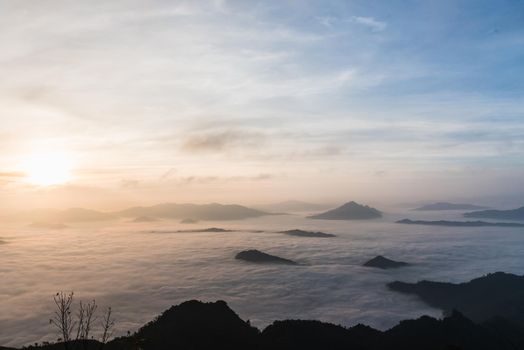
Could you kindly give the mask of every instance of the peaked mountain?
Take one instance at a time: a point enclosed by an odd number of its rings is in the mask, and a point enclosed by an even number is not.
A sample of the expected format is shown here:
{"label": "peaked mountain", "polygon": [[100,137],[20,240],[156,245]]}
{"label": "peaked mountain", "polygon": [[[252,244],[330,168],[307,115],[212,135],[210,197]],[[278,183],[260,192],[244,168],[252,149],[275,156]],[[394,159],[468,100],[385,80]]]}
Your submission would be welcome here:
{"label": "peaked mountain", "polygon": [[494,219],[517,220],[524,220],[524,206],[519,208],[510,210],[486,210],[470,212],[464,214],[464,217],[481,218]]}
{"label": "peaked mountain", "polygon": [[167,203],[146,207],[138,207],[130,208],[113,214],[126,217],[134,217],[145,216],[153,218],[159,218],[182,219],[191,218],[194,220],[234,220],[271,215],[270,213],[265,212],[239,205],[225,205],[216,203],[208,204],[186,204]]}
{"label": "peaked mountain", "polygon": [[409,265],[408,263],[399,261],[395,261],[379,255],[363,264],[363,266],[370,267],[378,268],[382,269],[395,268],[401,267]]}
{"label": "peaked mountain", "polygon": [[429,204],[415,209],[413,210],[420,211],[430,211],[451,210],[476,210],[489,209],[486,207],[469,204],[458,204],[446,202],[439,202],[437,203]]}
{"label": "peaked mountain", "polygon": [[[135,339],[140,339],[140,349],[234,349],[242,350],[255,348],[257,343],[259,331],[243,320],[223,301],[219,301],[208,303],[192,300],[170,308],[156,319],[142,327],[136,334]],[[135,348],[134,339],[122,339],[124,349]]]}
{"label": "peaked mountain", "polygon": [[283,264],[296,265],[297,263],[291,260],[268,254],[255,249],[251,249],[253,250],[248,250],[242,251],[235,255],[235,259],[240,260],[257,263],[266,263]]}
{"label": "peaked mountain", "polygon": [[309,216],[308,218],[314,219],[337,220],[359,220],[379,218],[382,217],[382,213],[376,209],[368,206],[359,204],[353,201],[351,201],[339,207],[320,214]]}

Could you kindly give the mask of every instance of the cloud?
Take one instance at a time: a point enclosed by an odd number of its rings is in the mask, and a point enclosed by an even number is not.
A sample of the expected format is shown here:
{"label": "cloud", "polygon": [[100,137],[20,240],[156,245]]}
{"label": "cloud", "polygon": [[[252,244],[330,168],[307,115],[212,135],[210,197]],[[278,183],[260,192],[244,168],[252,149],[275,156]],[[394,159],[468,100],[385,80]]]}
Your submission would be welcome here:
{"label": "cloud", "polygon": [[264,137],[261,133],[242,130],[228,130],[224,131],[205,132],[194,134],[188,137],[182,145],[182,149],[187,152],[194,153],[202,152],[219,153],[237,147],[259,147],[264,141]]}
{"label": "cloud", "polygon": [[[413,282],[422,278],[460,282],[497,270],[519,273],[524,269],[524,262],[514,244],[522,241],[520,230],[504,229],[504,234],[494,234],[493,229],[457,232],[428,228],[422,235],[419,228],[409,228],[393,223],[384,222],[342,226],[335,223],[327,223],[311,228],[337,234],[336,240],[326,239],[312,241],[270,232],[257,233],[250,230],[280,231],[289,228],[290,222],[301,228],[316,224],[299,216],[272,216],[253,220],[221,223],[222,227],[240,231],[224,233],[185,233],[152,235],[142,231],[173,229],[174,222],[156,222],[134,228],[128,224],[112,222],[104,226],[79,226],[63,230],[43,232],[3,223],[0,228],[0,236],[9,243],[1,247],[2,282],[0,286],[0,330],[0,344],[7,346],[21,346],[44,340],[56,340],[56,332],[46,321],[53,312],[52,296],[59,290],[75,292],[76,301],[96,299],[101,309],[110,304],[115,312],[117,336],[136,329],[172,305],[190,299],[212,300],[223,299],[244,319],[250,319],[255,326],[263,327],[280,318],[316,319],[351,326],[360,322],[384,329],[392,326],[402,319],[418,317],[423,314],[438,316],[440,311],[429,307],[416,298],[389,291],[383,286],[394,278]],[[242,263],[233,259],[236,252],[249,248],[255,248],[304,263],[296,268]],[[412,267],[399,271],[378,271],[360,266],[363,262],[380,253],[414,263]],[[25,259],[13,259],[19,255]],[[490,245],[484,243],[489,237]]]}
{"label": "cloud", "polygon": [[354,16],[350,18],[352,22],[357,23],[366,27],[370,29],[371,31],[376,32],[380,32],[386,29],[387,25],[387,23],[376,19],[373,17]]}
{"label": "cloud", "polygon": [[263,181],[270,180],[275,178],[275,175],[267,173],[261,173],[256,175],[249,175],[227,176],[191,176],[181,177],[177,179],[179,183],[186,184],[192,184],[196,183],[199,184],[203,184],[224,182],[240,182]]}

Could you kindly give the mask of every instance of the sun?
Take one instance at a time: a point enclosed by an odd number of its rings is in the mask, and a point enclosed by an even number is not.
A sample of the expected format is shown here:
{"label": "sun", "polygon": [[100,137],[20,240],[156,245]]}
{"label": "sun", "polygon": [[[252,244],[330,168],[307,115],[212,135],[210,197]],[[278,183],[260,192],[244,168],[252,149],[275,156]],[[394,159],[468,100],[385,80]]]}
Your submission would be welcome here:
{"label": "sun", "polygon": [[23,160],[22,169],[25,174],[26,181],[32,184],[40,186],[47,186],[63,184],[70,180],[71,172],[71,160],[69,156],[63,153],[57,152],[49,152],[45,153],[32,154]]}

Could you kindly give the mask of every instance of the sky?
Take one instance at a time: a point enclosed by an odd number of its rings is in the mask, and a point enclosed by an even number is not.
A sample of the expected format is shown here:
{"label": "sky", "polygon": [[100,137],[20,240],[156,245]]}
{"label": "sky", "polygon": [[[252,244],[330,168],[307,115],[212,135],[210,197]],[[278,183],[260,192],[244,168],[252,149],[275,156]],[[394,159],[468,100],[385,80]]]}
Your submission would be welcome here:
{"label": "sky", "polygon": [[1,208],[83,206],[105,209],[162,202],[189,202],[256,203],[294,199],[322,202],[349,201],[388,202],[488,198],[523,195],[524,183],[524,0],[482,1],[280,1],[119,1],[0,0],[0,184]]}

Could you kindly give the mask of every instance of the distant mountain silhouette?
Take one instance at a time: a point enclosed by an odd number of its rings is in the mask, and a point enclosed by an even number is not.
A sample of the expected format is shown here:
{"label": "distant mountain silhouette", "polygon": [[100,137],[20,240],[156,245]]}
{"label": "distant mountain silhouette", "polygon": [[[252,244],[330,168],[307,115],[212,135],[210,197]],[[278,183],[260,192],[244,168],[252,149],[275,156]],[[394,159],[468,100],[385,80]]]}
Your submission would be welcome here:
{"label": "distant mountain silhouette", "polygon": [[336,235],[322,232],[318,232],[306,231],[298,229],[292,229],[294,230],[279,231],[279,233],[282,233],[293,236],[306,237],[322,237],[320,238],[336,237]]}
{"label": "distant mountain silhouette", "polygon": [[474,205],[470,204],[458,204],[446,202],[440,202],[436,203],[430,204],[414,209],[414,210],[421,211],[430,211],[451,210],[478,210],[487,209],[487,207]]}
{"label": "distant mountain silhouette", "polygon": [[[82,347],[82,343],[73,341],[69,343],[69,349],[97,350],[170,350],[174,349],[195,350],[223,349],[234,350],[316,350],[320,349],[339,350],[508,350],[524,349],[523,329],[503,319],[497,318],[481,324],[476,324],[455,310],[441,320],[426,316],[413,320],[402,321],[397,325],[386,331],[380,331],[361,324],[348,328],[324,322],[309,320],[291,320],[275,321],[261,332],[247,321],[242,320],[224,301],[205,303],[200,301],[192,300],[170,308],[154,320],[140,328],[136,333],[115,339],[103,345],[94,340],[87,342],[86,347]],[[32,349],[55,350],[64,350],[63,343],[31,347]],[[14,350],[13,348],[0,348],[0,350]]]}
{"label": "distant mountain silhouette", "polygon": [[148,222],[152,222],[156,221],[156,219],[146,216],[139,216],[134,219],[133,222],[137,223]]}
{"label": "distant mountain silhouette", "polygon": [[212,227],[210,228],[197,229],[177,230],[158,230],[148,231],[151,233],[197,233],[214,232],[218,233],[227,232],[235,232],[232,230],[220,228]]}
{"label": "distant mountain silhouette", "polygon": [[409,265],[408,263],[391,260],[380,255],[379,255],[363,264],[363,266],[369,267],[373,267],[382,269],[395,268],[401,267]]}
{"label": "distant mountain silhouette", "polygon": [[485,210],[472,212],[464,214],[464,217],[481,218],[492,219],[515,220],[524,220],[524,206],[519,208],[510,210]]}
{"label": "distant mountain silhouette", "polygon": [[524,227],[524,224],[514,223],[508,223],[496,222],[496,223],[480,221],[448,221],[444,220],[434,221],[412,220],[408,219],[403,219],[395,222],[402,224],[421,225],[439,226],[462,227]]}
{"label": "distant mountain silhouette", "polygon": [[182,219],[191,218],[195,220],[235,220],[270,215],[272,214],[238,205],[224,205],[215,203],[209,204],[183,204],[167,203],[165,204],[160,204],[148,207],[137,207],[131,208],[115,213],[116,215],[128,217],[145,216],[156,218]]}
{"label": "distant mountain silhouette", "polygon": [[292,200],[288,200],[290,201],[285,201],[281,202],[254,206],[257,208],[265,211],[278,212],[309,212],[328,209],[331,206],[327,204],[312,203],[300,201]]}
{"label": "distant mountain silhouette", "polygon": [[440,282],[424,281],[416,283],[393,282],[388,284],[389,289],[399,292],[418,295],[424,301],[434,307],[440,308],[448,312],[452,309],[457,309],[467,317],[477,322],[484,322],[496,317],[502,317],[523,327],[524,327],[524,277],[501,272],[497,272],[470,281],[470,282],[457,284]]}
{"label": "distant mountain silhouette", "polygon": [[180,221],[180,223],[185,224],[193,224],[198,223],[198,220],[195,220],[191,218],[185,218]]}
{"label": "distant mountain silhouette", "polygon": [[[71,208],[63,210],[53,209],[39,209],[22,212],[12,216],[13,219],[18,220],[37,222],[60,222],[64,223],[73,222],[86,222],[110,220],[116,219],[124,217],[140,220],[147,218],[152,220],[160,218],[173,219],[185,219],[190,218],[195,221],[200,220],[236,220],[257,217],[274,214],[261,211],[239,205],[224,205],[216,203],[208,204],[183,204],[167,203],[146,207],[136,207],[114,212],[103,212],[81,208]],[[147,222],[145,221],[135,221],[138,222]]]}
{"label": "distant mountain silhouette", "polygon": [[37,222],[35,222],[31,224],[30,223],[29,227],[39,229],[54,230],[58,230],[67,228],[68,226],[63,224],[57,223]]}
{"label": "distant mountain silhouette", "polygon": [[365,205],[361,205],[355,202],[351,201],[339,207],[320,214],[309,216],[308,218],[314,219],[337,220],[358,220],[379,218],[382,217],[382,213],[376,209]]}
{"label": "distant mountain silhouette", "polygon": [[30,220],[34,222],[57,222],[61,223],[78,222],[101,221],[114,219],[117,217],[110,213],[99,212],[99,211],[81,208],[70,208],[65,210],[51,209],[40,209],[24,212],[16,215],[16,218],[23,220]]}
{"label": "distant mountain silhouette", "polygon": [[236,254],[235,259],[258,263],[267,263],[286,264],[290,264],[294,265],[298,263],[291,260],[272,255],[262,252],[258,250],[246,250]]}

